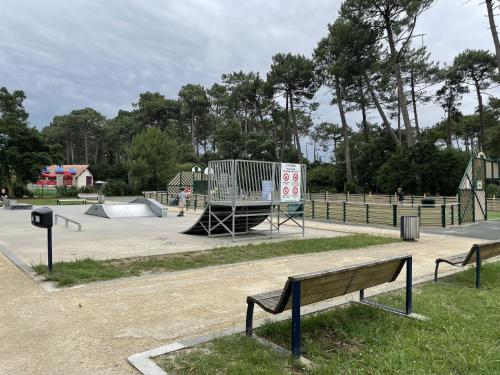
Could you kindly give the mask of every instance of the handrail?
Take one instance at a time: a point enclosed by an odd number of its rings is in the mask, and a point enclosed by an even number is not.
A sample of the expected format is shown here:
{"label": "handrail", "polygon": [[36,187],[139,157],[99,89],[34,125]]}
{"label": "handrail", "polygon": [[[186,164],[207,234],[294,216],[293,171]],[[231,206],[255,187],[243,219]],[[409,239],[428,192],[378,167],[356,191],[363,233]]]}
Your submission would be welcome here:
{"label": "handrail", "polygon": [[70,222],[77,225],[78,227],[78,232],[81,232],[81,224],[74,220],[68,218],[59,214],[55,214],[55,224],[59,223],[57,219],[60,218],[64,220],[65,220],[65,227],[68,228],[68,223]]}

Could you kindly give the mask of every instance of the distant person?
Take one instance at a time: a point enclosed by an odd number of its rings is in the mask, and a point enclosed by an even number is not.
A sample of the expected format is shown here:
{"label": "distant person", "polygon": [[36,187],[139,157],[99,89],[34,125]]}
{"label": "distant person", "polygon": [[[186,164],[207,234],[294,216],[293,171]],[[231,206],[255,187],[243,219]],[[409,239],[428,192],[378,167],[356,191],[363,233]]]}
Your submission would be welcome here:
{"label": "distant person", "polygon": [[403,188],[398,188],[397,193],[398,202],[399,204],[403,204],[404,202],[405,196],[404,198],[404,193],[402,189]]}
{"label": "distant person", "polygon": [[185,190],[184,192],[184,188],[180,188],[180,192],[177,195],[179,212],[177,216],[179,217],[184,216],[184,209],[186,202],[186,200],[187,196]]}
{"label": "distant person", "polygon": [[0,194],[0,198],[1,200],[5,200],[8,199],[8,190],[4,187],[3,189],[2,187]]}

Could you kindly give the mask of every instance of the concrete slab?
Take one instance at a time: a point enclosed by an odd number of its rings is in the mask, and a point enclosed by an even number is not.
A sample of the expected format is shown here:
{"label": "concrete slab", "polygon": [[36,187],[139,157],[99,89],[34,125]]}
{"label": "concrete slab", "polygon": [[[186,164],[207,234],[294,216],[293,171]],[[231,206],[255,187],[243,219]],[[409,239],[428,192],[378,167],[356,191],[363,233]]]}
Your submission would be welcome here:
{"label": "concrete slab", "polygon": [[[196,221],[201,211],[194,213],[189,212],[183,217],[176,217],[175,208],[168,218],[148,217],[123,218],[115,220],[84,214],[90,206],[80,205],[50,207],[57,213],[82,224],[82,232],[77,232],[71,223],[67,229],[62,223],[53,227],[53,260],[58,261],[67,261],[89,257],[97,259],[125,258],[129,257],[155,255],[239,245],[255,242],[259,236],[235,243],[228,237],[209,238],[205,236],[193,236],[180,233]],[[46,263],[47,252],[46,231],[32,226],[30,222],[30,211],[16,211],[0,210],[0,243],[28,265]],[[311,228],[306,230],[306,238],[332,237],[346,234],[320,228]],[[297,227],[283,226],[281,239],[302,238]],[[263,224],[259,229],[268,229],[268,225]],[[121,202],[117,202],[116,207],[120,207]]]}
{"label": "concrete slab", "polygon": [[445,228],[425,228],[423,231],[427,233],[431,233],[438,234],[455,236],[473,238],[478,238],[486,240],[500,240],[500,221],[484,221],[460,226],[456,226]]}

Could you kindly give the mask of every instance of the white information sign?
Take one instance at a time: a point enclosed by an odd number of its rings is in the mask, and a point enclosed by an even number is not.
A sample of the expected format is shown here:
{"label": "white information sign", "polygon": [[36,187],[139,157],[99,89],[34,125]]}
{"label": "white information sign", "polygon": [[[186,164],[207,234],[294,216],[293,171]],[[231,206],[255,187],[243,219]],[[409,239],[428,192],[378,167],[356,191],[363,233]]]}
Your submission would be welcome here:
{"label": "white information sign", "polygon": [[301,197],[301,164],[296,164],[282,163],[281,165],[280,188],[281,186],[280,197],[281,202],[295,202],[300,201]]}

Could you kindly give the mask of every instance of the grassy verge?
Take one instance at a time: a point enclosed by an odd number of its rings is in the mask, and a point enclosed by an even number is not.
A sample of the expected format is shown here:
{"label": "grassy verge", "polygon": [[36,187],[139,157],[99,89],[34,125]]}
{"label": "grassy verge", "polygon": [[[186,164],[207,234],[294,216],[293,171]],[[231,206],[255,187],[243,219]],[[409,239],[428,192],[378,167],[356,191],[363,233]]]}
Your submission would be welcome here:
{"label": "grassy verge", "polygon": [[[500,307],[500,262],[483,265],[482,276],[483,286],[481,290],[474,289],[474,270],[469,270],[445,279],[450,285],[428,283],[414,288],[414,311],[430,318],[430,321],[419,321],[402,317],[362,305],[354,305],[303,318],[302,323],[302,343],[304,355],[318,365],[312,369],[306,369],[286,357],[279,356],[242,335],[238,335],[216,340],[203,346],[171,356],[163,356],[156,359],[159,365],[175,374],[238,374],[242,373],[257,374],[395,374],[405,373],[418,374],[500,374],[500,327],[498,323]],[[259,329],[257,333],[286,348],[290,347],[290,321],[271,323]],[[400,292],[382,295],[378,299],[385,303],[402,304],[404,298]]]}
{"label": "grassy verge", "polygon": [[498,212],[488,211],[488,220],[500,220],[500,212]]}
{"label": "grassy verge", "polygon": [[376,245],[381,245],[400,241],[393,238],[381,237],[366,235],[353,235],[340,237],[299,240],[292,240],[279,242],[254,244],[234,247],[223,247],[202,251],[195,251],[163,255],[99,261],[101,260],[86,259],[69,262],[54,263],[52,274],[48,274],[47,265],[37,265],[33,267],[38,274],[44,276],[46,280],[56,282],[58,286],[67,286],[99,280],[107,280],[122,277],[138,275],[147,272],[176,271],[242,262],[283,256],[322,252],[327,251],[358,248]]}

